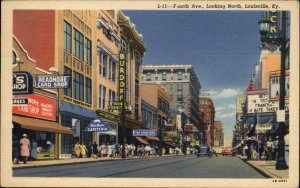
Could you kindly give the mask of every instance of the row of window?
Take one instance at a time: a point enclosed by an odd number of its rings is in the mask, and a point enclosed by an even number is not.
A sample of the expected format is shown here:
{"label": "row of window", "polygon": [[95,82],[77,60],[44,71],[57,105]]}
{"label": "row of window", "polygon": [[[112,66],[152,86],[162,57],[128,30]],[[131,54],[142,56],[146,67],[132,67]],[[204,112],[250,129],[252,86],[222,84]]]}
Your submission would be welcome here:
{"label": "row of window", "polygon": [[117,62],[116,60],[111,57],[113,56],[108,55],[108,54],[101,50],[99,53],[100,58],[99,59],[99,74],[104,77],[106,77],[110,80],[114,82],[115,82],[116,78],[116,74]]}
{"label": "row of window", "polygon": [[[177,80],[183,80],[183,76],[182,72],[178,72],[177,75]],[[152,75],[149,73],[147,73],[146,78],[147,81],[151,81],[152,79]],[[162,76],[162,81],[166,81],[167,79],[167,73],[163,73]],[[155,77],[155,80],[157,80],[157,77]],[[171,80],[173,80],[173,77],[171,77]]]}
{"label": "row of window", "polygon": [[144,127],[151,128],[156,128],[157,120],[157,115],[151,112],[152,111],[147,111],[146,109],[142,108],[142,122]]}
{"label": "row of window", "polygon": [[67,67],[64,67],[64,74],[67,75],[71,75],[72,81],[69,88],[64,89],[64,95],[75,98],[75,99],[91,104],[91,98],[92,86],[91,79],[90,79],[75,71],[73,71],[73,75],[71,69]]}
{"label": "row of window", "polygon": [[[105,109],[106,107],[106,91],[107,91],[105,86],[101,85],[99,85],[99,108],[101,109]],[[108,92],[109,98],[109,102],[114,102],[116,98],[116,93],[113,91],[109,89],[109,94]]]}
{"label": "row of window", "polygon": [[169,113],[169,104],[165,103],[167,102],[165,101],[160,98],[158,98],[158,110],[159,110],[167,114]]}
{"label": "row of window", "polygon": [[92,64],[92,57],[91,59],[92,53],[92,45],[91,40],[90,40],[87,38],[85,38],[85,43],[83,34],[74,28],[74,49],[72,47],[72,33],[73,33],[71,25],[65,21],[64,22],[64,50],[72,54],[73,52],[75,56],[76,57],[82,61],[84,61],[84,43],[85,45],[85,61],[90,67]]}

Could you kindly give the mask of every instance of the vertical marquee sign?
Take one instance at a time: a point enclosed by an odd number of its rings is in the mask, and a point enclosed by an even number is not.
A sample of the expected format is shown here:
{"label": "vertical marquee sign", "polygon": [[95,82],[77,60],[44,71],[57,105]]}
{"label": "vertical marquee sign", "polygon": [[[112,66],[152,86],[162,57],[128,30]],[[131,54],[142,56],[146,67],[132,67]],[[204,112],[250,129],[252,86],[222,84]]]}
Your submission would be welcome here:
{"label": "vertical marquee sign", "polygon": [[119,92],[118,90],[119,94],[119,101],[124,103],[125,102],[125,98],[126,94],[125,96],[126,86],[126,57],[124,52],[120,52],[119,55]]}

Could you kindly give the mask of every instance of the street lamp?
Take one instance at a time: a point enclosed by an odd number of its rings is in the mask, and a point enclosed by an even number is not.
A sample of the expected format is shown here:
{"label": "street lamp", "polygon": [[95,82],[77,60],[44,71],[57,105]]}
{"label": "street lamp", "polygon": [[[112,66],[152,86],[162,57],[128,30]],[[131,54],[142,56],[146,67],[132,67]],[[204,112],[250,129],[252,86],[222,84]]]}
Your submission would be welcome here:
{"label": "street lamp", "polygon": [[[264,42],[280,42],[281,60],[280,81],[280,87],[279,106],[279,110],[284,110],[285,108],[285,71],[286,49],[286,11],[282,11],[282,27],[279,36],[281,37],[277,38],[271,38],[267,37],[267,35],[269,31],[270,25],[270,21],[264,20],[262,20],[258,22],[259,26],[259,30],[261,34],[261,41]],[[277,171],[278,170],[283,170],[288,169],[285,158],[284,153],[285,153],[284,132],[285,122],[279,122],[279,133],[278,150],[276,166]]]}

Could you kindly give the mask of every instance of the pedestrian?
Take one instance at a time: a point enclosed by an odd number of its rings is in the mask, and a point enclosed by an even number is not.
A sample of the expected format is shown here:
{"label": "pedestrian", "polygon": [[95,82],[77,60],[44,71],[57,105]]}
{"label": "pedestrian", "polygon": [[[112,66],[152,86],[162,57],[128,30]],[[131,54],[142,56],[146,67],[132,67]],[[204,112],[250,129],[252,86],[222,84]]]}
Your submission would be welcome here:
{"label": "pedestrian", "polygon": [[243,148],[243,156],[246,156],[248,152],[248,147],[246,143]]}
{"label": "pedestrian", "polygon": [[131,145],[127,144],[129,145],[126,144],[126,157],[129,158],[131,154]]}
{"label": "pedestrian", "polygon": [[112,148],[113,150],[112,145],[110,142],[107,147],[107,158],[112,157]]}
{"label": "pedestrian", "polygon": [[73,150],[76,157],[77,158],[79,158],[81,153],[81,148],[80,150],[81,144],[80,146],[79,142],[77,142],[74,147]]}
{"label": "pedestrian", "polygon": [[146,157],[149,157],[150,155],[151,147],[148,145],[146,145],[145,150]]}
{"label": "pedestrian", "polygon": [[175,150],[175,155],[178,156],[179,150],[179,149],[176,145]]}
{"label": "pedestrian", "polygon": [[37,144],[32,138],[31,152],[31,158],[32,160],[36,160],[37,152]]}
{"label": "pedestrian", "polygon": [[12,155],[13,163],[15,164],[19,164],[19,160],[20,148],[20,144],[18,140],[17,136],[13,135],[13,141],[12,139],[13,145]]}
{"label": "pedestrian", "polygon": [[87,145],[87,156],[88,158],[92,157],[92,145],[90,141]]}
{"label": "pedestrian", "polygon": [[266,155],[266,161],[270,161],[272,158],[273,147],[273,143],[271,138],[269,138],[269,139],[266,143],[266,153],[267,157]]}
{"label": "pedestrian", "polygon": [[24,137],[20,140],[19,144],[20,143],[21,156],[23,159],[24,164],[26,164],[29,156],[30,156],[30,151],[31,147],[30,146],[30,142],[28,138],[26,137],[28,137],[27,134],[23,134],[22,137]]}
{"label": "pedestrian", "polygon": [[211,147],[211,149],[210,153],[211,153],[210,157],[213,157],[214,153],[217,158],[218,156],[216,152],[216,148],[215,147]]}
{"label": "pedestrian", "polygon": [[134,144],[131,144],[131,156],[134,157],[135,156],[135,152],[136,148]]}
{"label": "pedestrian", "polygon": [[96,142],[94,142],[92,146],[92,154],[95,159],[98,159],[98,146]]}
{"label": "pedestrian", "polygon": [[107,148],[105,144],[106,143],[102,143],[100,147],[101,153],[100,151],[101,155],[101,158],[106,156],[107,154]]}
{"label": "pedestrian", "polygon": [[263,153],[265,149],[264,150],[264,145],[263,141],[259,140],[258,144],[259,150],[258,148],[259,152],[259,160],[263,159],[262,158]]}
{"label": "pedestrian", "polygon": [[112,150],[112,157],[115,158],[116,156],[116,145],[113,141],[111,146]]}
{"label": "pedestrian", "polygon": [[279,140],[278,142],[278,136],[276,136],[273,142],[273,153],[272,158],[273,160],[277,160],[278,148],[278,144]]}
{"label": "pedestrian", "polygon": [[80,147],[82,158],[86,158],[87,156],[87,149],[85,145],[86,144],[81,144]]}

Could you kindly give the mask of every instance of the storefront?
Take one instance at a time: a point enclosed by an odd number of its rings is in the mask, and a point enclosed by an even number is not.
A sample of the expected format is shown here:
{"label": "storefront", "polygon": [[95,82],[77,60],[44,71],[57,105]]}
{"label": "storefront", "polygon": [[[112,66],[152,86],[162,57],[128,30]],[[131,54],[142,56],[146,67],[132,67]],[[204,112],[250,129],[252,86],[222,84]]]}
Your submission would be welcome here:
{"label": "storefront", "polygon": [[14,95],[14,99],[22,98],[26,98],[28,100],[28,104],[24,105],[14,105],[12,110],[13,114],[12,118],[13,128],[13,142],[21,139],[24,133],[28,135],[28,139],[30,140],[33,151],[31,157],[35,159],[51,159],[55,158],[58,154],[57,144],[56,139],[57,141],[58,134],[64,134],[68,135],[72,133],[71,129],[62,126],[57,123],[56,118],[56,101],[53,97],[56,95],[45,95],[48,93],[40,91],[41,93],[30,94],[26,95]]}
{"label": "storefront", "polygon": [[95,112],[86,108],[73,104],[63,101],[61,101],[60,107],[61,123],[63,126],[72,129],[73,133],[72,135],[66,134],[62,134],[61,137],[61,156],[69,156],[73,153],[72,152],[74,146],[76,142],[82,143],[87,145],[88,143],[93,142],[93,134],[92,132],[88,132],[86,131],[86,127],[90,121],[96,118],[97,116]]}

